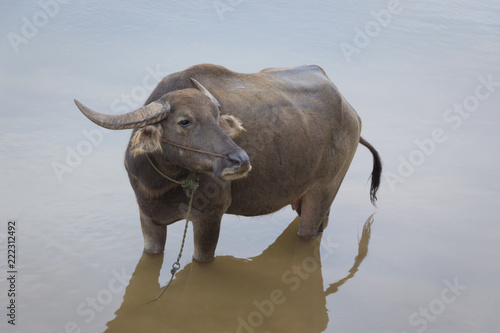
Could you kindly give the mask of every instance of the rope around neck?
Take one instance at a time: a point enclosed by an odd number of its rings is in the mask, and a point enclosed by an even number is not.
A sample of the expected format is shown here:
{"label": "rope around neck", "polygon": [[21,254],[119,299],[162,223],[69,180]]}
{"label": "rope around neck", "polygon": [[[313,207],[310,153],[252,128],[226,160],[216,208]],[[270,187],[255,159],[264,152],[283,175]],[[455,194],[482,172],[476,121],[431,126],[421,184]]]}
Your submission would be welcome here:
{"label": "rope around neck", "polygon": [[193,178],[181,181],[176,180],[168,176],[158,169],[158,168],[152,161],[149,156],[149,155],[145,154],[152,167],[163,177],[172,182],[182,186],[185,191],[189,190],[194,192],[198,187],[199,185],[199,176],[196,172]]}
{"label": "rope around neck", "polygon": [[199,186],[199,176],[197,172],[193,178],[181,181],[178,181],[166,175],[158,169],[146,153],[146,156],[152,166],[160,175],[169,180],[173,182],[182,186],[187,195],[190,190],[190,197],[186,219],[186,221],[183,236],[180,250],[176,261],[173,263],[171,271],[171,278],[158,297],[153,300],[152,302],[159,300],[164,293],[170,285],[173,280],[175,273],[179,270],[180,266],[180,260],[182,255],[186,237],[191,211],[194,195],[196,191]]}

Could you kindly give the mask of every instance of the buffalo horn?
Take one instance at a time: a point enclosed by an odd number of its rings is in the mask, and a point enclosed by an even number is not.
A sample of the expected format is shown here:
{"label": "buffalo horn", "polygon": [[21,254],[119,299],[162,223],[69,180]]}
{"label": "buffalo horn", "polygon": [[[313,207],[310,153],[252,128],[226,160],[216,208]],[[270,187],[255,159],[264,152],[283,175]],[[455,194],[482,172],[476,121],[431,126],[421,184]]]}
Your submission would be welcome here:
{"label": "buffalo horn", "polygon": [[74,102],[82,113],[93,122],[98,125],[105,128],[114,130],[131,129],[146,126],[160,121],[166,118],[170,110],[170,105],[166,102],[163,103],[156,101],[138,109],[121,115],[112,115],[99,113],[88,108],[75,99]]}
{"label": "buffalo horn", "polygon": [[193,78],[191,78],[191,81],[195,84],[199,91],[200,91],[208,97],[216,106],[220,108],[220,104],[216,98],[199,82]]}

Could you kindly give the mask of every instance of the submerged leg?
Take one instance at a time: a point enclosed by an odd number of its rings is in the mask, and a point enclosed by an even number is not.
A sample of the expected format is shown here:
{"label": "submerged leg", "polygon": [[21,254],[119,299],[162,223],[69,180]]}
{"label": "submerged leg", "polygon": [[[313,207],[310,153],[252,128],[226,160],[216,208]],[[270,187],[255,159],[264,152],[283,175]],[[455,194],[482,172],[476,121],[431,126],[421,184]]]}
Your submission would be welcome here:
{"label": "submerged leg", "polygon": [[327,226],[329,221],[329,217],[330,211],[329,209],[327,213],[326,212],[326,217],[320,225],[318,231],[318,233],[322,233]]}
{"label": "submerged leg", "polygon": [[144,251],[150,253],[161,253],[164,251],[166,239],[167,227],[166,225],[158,225],[149,217],[144,214],[140,210],[140,217],[141,225],[144,241]]}
{"label": "submerged leg", "polygon": [[315,186],[302,197],[300,201],[300,205],[301,219],[298,233],[301,237],[310,239],[315,238],[317,234],[325,229],[328,223],[328,219],[331,206],[340,186],[340,182],[337,184],[326,186],[323,184],[318,184]]}
{"label": "submerged leg", "polygon": [[204,219],[200,221],[193,221],[194,245],[194,250],[193,259],[199,261],[213,261],[218,240],[219,236],[221,220],[221,216],[219,217],[215,217],[208,219]]}

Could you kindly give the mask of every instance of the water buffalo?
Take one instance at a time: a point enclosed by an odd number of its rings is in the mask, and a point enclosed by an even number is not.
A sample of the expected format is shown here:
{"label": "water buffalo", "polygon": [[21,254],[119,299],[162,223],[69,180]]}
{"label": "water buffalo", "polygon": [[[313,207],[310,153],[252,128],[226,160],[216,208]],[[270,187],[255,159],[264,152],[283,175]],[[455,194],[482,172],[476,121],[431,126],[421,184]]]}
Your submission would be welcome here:
{"label": "water buffalo", "polygon": [[361,119],[320,67],[316,66],[266,69],[254,74],[240,74],[217,65],[203,64],[167,76],[156,87],[142,108],[122,115],[109,115],[95,112],[74,100],[81,112],[97,125],[110,129],[134,129],[125,156],[125,166],[137,198],[146,252],[160,253],[164,250],[167,225],[186,218],[191,192],[178,183],[199,176],[199,188],[195,193],[190,216],[194,232],[194,260],[213,261],[223,213],[254,216],[272,213],[290,204],[301,218],[298,235],[304,238],[313,238],[326,227],[331,206],[360,142],[372,152],[374,161],[370,192],[371,202],[375,202],[382,168],[379,153],[361,137]]}

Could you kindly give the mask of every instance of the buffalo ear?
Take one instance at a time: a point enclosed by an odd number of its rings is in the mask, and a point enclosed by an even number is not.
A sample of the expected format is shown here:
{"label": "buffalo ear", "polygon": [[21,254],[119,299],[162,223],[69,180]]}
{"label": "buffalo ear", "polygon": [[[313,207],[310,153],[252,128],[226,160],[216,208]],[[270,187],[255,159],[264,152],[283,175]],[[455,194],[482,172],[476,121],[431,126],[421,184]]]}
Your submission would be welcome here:
{"label": "buffalo ear", "polygon": [[235,138],[243,131],[247,132],[246,131],[244,127],[242,125],[242,121],[239,119],[231,115],[223,115],[220,117],[219,124],[220,128],[231,138]]}
{"label": "buffalo ear", "polygon": [[142,154],[158,152],[162,152],[161,142],[163,132],[161,126],[157,124],[151,125],[141,128],[137,129],[130,141],[130,151],[134,157]]}

